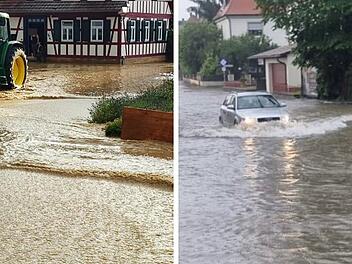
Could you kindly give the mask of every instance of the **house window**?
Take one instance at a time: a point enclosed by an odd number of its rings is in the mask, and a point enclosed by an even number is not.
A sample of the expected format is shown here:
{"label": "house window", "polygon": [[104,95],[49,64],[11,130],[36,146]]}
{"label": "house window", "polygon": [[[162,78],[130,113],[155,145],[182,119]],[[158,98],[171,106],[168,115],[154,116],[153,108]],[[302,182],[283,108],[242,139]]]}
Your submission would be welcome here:
{"label": "house window", "polygon": [[131,42],[135,42],[136,40],[136,22],[135,20],[131,20],[130,23],[130,40]]}
{"label": "house window", "polygon": [[163,25],[162,21],[157,21],[158,37],[158,41],[162,41],[163,39]]}
{"label": "house window", "polygon": [[62,32],[61,33],[62,39],[61,39],[62,41],[71,42],[73,41],[73,21],[71,20],[62,20],[61,23]]}
{"label": "house window", "polygon": [[151,21],[145,21],[145,26],[144,30],[145,34],[145,38],[144,41],[150,41],[150,25]]}
{"label": "house window", "polygon": [[263,34],[263,23],[261,22],[248,22],[248,34],[258,36]]}
{"label": "house window", "polygon": [[103,20],[92,20],[91,23],[91,41],[94,42],[102,42],[103,40]]}

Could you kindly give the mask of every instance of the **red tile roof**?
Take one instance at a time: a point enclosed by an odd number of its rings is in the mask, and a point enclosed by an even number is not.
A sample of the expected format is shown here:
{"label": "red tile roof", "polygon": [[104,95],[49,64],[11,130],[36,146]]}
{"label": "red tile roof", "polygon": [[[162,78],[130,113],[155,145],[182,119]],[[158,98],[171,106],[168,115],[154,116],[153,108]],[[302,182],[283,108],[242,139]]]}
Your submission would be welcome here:
{"label": "red tile roof", "polygon": [[236,16],[243,15],[261,15],[261,11],[257,6],[255,0],[229,0],[229,3],[225,6],[219,10],[218,14],[216,15],[215,19],[218,19],[225,16],[238,15]]}
{"label": "red tile roof", "polygon": [[32,0],[31,1],[21,0],[0,0],[0,11],[8,13],[11,15],[18,14],[29,14],[33,15],[38,14],[47,14],[76,13],[111,13],[120,11],[123,6],[126,6],[126,0],[117,1],[97,2],[81,1],[77,2],[59,1]]}

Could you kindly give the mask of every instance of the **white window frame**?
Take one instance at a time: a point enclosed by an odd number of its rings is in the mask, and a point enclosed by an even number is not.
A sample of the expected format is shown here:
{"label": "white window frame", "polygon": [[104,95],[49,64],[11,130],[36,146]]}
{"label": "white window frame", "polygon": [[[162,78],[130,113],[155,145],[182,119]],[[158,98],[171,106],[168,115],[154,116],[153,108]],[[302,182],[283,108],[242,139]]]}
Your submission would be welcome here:
{"label": "white window frame", "polygon": [[[90,38],[91,42],[103,42],[104,40],[104,20],[91,20],[91,27]],[[94,21],[95,22],[101,22],[101,26],[93,26]],[[101,35],[101,39],[98,39],[99,36],[98,32],[100,28],[102,33]],[[93,39],[93,31],[95,31],[96,37],[97,39]]]}
{"label": "white window frame", "polygon": [[165,37],[164,41],[167,41],[168,37],[168,32],[169,34],[168,29],[168,25],[169,27],[168,23],[169,24],[167,19],[162,20],[165,22],[165,26],[166,28],[162,30],[165,30]]}
{"label": "white window frame", "polygon": [[[61,20],[61,41],[64,42],[73,42],[74,40],[74,21],[72,20]],[[72,23],[72,26],[64,26],[64,23],[68,23],[66,22]],[[70,40],[69,35],[69,30],[73,31],[72,32],[72,37]],[[67,38],[65,40],[64,37],[64,33],[65,29],[67,31],[66,34]]]}
{"label": "white window frame", "polygon": [[145,20],[144,36],[145,37],[144,40],[145,42],[150,41],[150,37],[151,21],[147,20]]}
{"label": "white window frame", "polygon": [[163,39],[163,21],[161,20],[157,20],[158,36],[158,41],[162,41]]}
{"label": "white window frame", "polygon": [[136,20],[130,20],[131,25],[130,34],[130,42],[135,42],[136,40]]}
{"label": "white window frame", "polygon": [[[251,34],[255,36],[259,36],[263,35],[264,27],[263,22],[255,21],[249,21],[251,22],[247,22],[247,33],[250,34]],[[253,24],[260,25],[258,24],[262,25],[256,29],[250,29],[250,25],[255,25]],[[260,32],[260,34],[256,33],[253,32]]]}

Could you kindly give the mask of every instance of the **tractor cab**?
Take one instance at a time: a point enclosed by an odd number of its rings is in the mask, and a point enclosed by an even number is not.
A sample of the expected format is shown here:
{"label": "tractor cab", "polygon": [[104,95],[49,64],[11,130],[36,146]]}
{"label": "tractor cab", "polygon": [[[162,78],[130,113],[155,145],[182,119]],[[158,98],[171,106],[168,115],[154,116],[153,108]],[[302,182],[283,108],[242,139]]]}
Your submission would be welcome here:
{"label": "tractor cab", "polygon": [[10,35],[10,30],[9,15],[5,13],[0,13],[0,42],[4,42],[9,41]]}

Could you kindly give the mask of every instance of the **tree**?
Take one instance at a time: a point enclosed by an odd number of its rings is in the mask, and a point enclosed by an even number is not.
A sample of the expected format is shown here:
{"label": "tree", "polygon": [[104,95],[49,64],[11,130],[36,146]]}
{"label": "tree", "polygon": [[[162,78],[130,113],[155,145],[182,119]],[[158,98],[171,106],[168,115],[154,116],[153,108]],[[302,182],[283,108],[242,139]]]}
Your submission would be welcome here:
{"label": "tree", "polygon": [[296,55],[295,63],[302,67],[306,66],[311,67],[315,67],[318,71],[318,89],[320,97],[333,99],[339,97],[342,99],[351,99],[352,93],[352,31],[352,1],[347,0],[256,0],[258,5],[262,10],[266,22],[270,20],[275,21],[276,27],[286,29],[290,40],[296,44],[294,51]]}
{"label": "tree", "polygon": [[235,73],[240,66],[244,71],[248,71],[248,57],[264,51],[272,49],[277,47],[276,45],[272,44],[270,39],[266,36],[262,36],[260,37],[247,34],[237,37],[233,37],[227,40],[223,40],[221,44],[219,49],[220,53],[220,58],[227,59],[228,63],[234,65]]}
{"label": "tree", "polygon": [[196,6],[198,7],[193,7],[189,9],[191,11],[196,13],[196,15],[200,18],[202,18],[210,22],[212,21],[221,7],[221,5],[219,1],[215,0],[190,0],[198,5]]}
{"label": "tree", "polygon": [[180,31],[180,47],[179,52],[180,62],[181,68],[184,74],[195,74],[199,72],[208,54],[216,54],[217,48],[218,50],[218,45],[221,40],[222,36],[221,32],[214,24],[206,22],[201,22],[197,23],[193,22],[187,22],[184,27]]}
{"label": "tree", "polygon": [[206,58],[200,70],[200,73],[202,77],[210,77],[216,75],[221,74],[220,68],[219,65],[219,59],[215,54],[211,53],[209,53]]}

